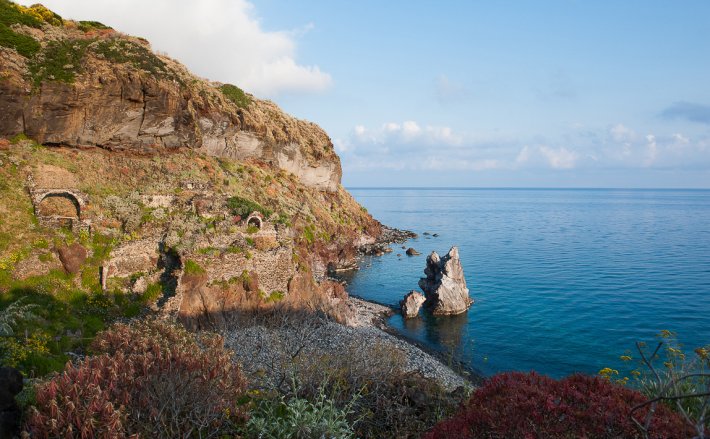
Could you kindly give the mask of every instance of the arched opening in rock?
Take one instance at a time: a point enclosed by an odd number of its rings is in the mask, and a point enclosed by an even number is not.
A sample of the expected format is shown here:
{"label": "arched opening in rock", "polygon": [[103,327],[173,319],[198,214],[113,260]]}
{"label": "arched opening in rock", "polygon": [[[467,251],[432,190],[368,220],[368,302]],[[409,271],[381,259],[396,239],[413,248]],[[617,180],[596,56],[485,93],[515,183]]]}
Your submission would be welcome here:
{"label": "arched opening in rock", "polygon": [[258,228],[256,229],[261,229],[262,227],[262,219],[257,216],[252,216],[248,218],[247,222],[247,226],[252,226]]}
{"label": "arched opening in rock", "polygon": [[71,194],[66,192],[49,193],[38,203],[37,214],[44,217],[52,217],[69,218],[79,220],[81,216],[81,208],[78,199]]}

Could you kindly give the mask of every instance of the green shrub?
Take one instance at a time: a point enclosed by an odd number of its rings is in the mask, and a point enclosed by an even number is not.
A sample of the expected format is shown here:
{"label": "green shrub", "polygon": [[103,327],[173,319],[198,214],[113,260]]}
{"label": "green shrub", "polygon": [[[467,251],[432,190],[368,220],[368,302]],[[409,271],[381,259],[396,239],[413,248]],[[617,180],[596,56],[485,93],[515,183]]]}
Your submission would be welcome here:
{"label": "green shrub", "polygon": [[34,16],[23,12],[23,8],[7,0],[0,0],[0,24],[4,24],[5,26],[9,26],[13,24],[21,24],[36,28],[40,28],[42,25],[42,21]]}
{"label": "green shrub", "polygon": [[28,58],[37,53],[41,47],[40,43],[33,38],[32,37],[15,32],[10,28],[4,24],[0,23],[0,46],[2,46],[14,49],[20,54]]}
{"label": "green shrub", "polygon": [[107,60],[118,64],[129,63],[138,69],[144,70],[154,75],[167,73],[166,64],[148,48],[135,42],[117,38],[98,41],[91,46],[92,52],[103,57]]}
{"label": "green shrub", "polygon": [[256,226],[249,224],[246,231],[249,234],[254,234],[258,232],[259,230],[260,229]]}
{"label": "green shrub", "polygon": [[240,108],[246,108],[250,105],[251,101],[251,97],[246,94],[243,90],[236,86],[231,84],[224,84],[219,88],[226,97]]}
{"label": "green shrub", "polygon": [[77,74],[81,72],[85,54],[90,41],[82,40],[64,40],[60,41],[52,41],[36,56],[29,62],[29,70],[35,87],[39,87],[44,81],[49,80],[69,83],[73,83]]}
{"label": "green shrub", "polygon": [[283,397],[273,400],[263,400],[258,403],[255,410],[250,413],[250,417],[246,425],[246,432],[249,437],[268,439],[292,438],[297,439],[326,438],[337,438],[341,439],[354,438],[355,434],[348,421],[348,417],[352,412],[352,407],[338,408],[334,402],[326,397],[322,389],[320,395],[312,402],[305,399],[293,398],[287,400]]}
{"label": "green shrub", "polygon": [[[710,405],[710,397],[707,393],[710,382],[710,346],[698,347],[691,353],[685,352],[675,333],[664,330],[657,334],[658,342],[653,351],[644,343],[637,343],[638,358],[636,358],[637,367],[630,371],[631,380],[626,376],[614,380],[618,383],[625,385],[629,383],[655,403],[648,404],[652,409],[658,404],[662,404],[679,413],[691,424],[700,438],[710,430],[710,420],[707,416],[707,409]],[[601,376],[611,381],[613,375],[619,375],[618,371],[607,367],[600,371]],[[620,357],[623,362],[635,363],[631,351],[626,354]],[[633,413],[642,424],[647,421],[638,413]],[[651,410],[648,415],[653,421],[655,411]]]}
{"label": "green shrub", "polygon": [[264,207],[253,201],[237,196],[233,196],[227,199],[227,206],[233,215],[238,215],[245,218],[253,212],[255,211],[259,212],[266,217],[269,217],[273,212],[269,209]]}
{"label": "green shrub", "polygon": [[78,21],[78,27],[81,31],[86,32],[93,30],[107,30],[112,28],[97,21]]}
{"label": "green shrub", "polygon": [[158,299],[163,293],[163,286],[158,282],[152,283],[147,287],[145,292],[141,295],[141,301],[144,303],[151,303]]}
{"label": "green shrub", "polygon": [[304,238],[309,245],[314,243],[315,241],[315,226],[313,225],[309,225],[304,228],[303,234]]}
{"label": "green shrub", "polygon": [[274,290],[276,291],[272,291],[266,298],[266,302],[277,302],[281,301],[285,297],[285,293],[284,292],[279,290]]}
{"label": "green shrub", "polygon": [[195,261],[190,259],[187,259],[184,264],[184,275],[201,275],[206,273],[206,270]]}

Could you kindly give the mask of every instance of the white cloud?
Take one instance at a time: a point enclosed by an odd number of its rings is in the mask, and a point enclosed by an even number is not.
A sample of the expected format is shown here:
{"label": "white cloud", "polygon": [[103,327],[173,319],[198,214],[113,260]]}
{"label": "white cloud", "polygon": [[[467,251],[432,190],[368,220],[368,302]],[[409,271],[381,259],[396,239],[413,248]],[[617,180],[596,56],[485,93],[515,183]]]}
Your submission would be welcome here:
{"label": "white cloud", "polygon": [[[186,64],[193,72],[212,80],[233,83],[260,97],[272,97],[284,92],[300,92],[305,93],[322,92],[332,85],[332,77],[315,65],[301,65],[296,60],[297,40],[314,26],[311,22],[295,30],[269,31],[264,30],[252,4],[245,0],[152,0],[148,1],[134,0],[46,0],[42,3],[67,18],[102,21],[120,31],[144,37],[151,41],[155,49],[166,52],[171,56]],[[20,0],[24,4],[33,4],[36,0]]]}
{"label": "white cloud", "polygon": [[557,148],[551,148],[547,146],[541,146],[539,149],[540,153],[546,158],[550,166],[555,169],[569,169],[574,168],[578,158],[578,154],[563,147]]}
{"label": "white cloud", "polygon": [[644,166],[649,166],[653,165],[656,160],[658,156],[658,146],[656,141],[656,137],[652,134],[646,136],[647,143],[646,147],[647,151],[646,153],[646,157],[644,161]]}
{"label": "white cloud", "polygon": [[361,125],[355,126],[352,133],[354,138],[364,146],[367,144],[408,145],[414,148],[428,146],[454,146],[461,145],[463,141],[463,136],[447,126],[421,125],[415,121],[408,120],[401,122],[386,122],[378,129],[369,129]]}
{"label": "white cloud", "polygon": [[623,125],[624,124],[619,123],[610,128],[610,133],[613,140],[617,142],[625,142],[634,141],[636,138],[636,134],[634,130],[630,129]]}

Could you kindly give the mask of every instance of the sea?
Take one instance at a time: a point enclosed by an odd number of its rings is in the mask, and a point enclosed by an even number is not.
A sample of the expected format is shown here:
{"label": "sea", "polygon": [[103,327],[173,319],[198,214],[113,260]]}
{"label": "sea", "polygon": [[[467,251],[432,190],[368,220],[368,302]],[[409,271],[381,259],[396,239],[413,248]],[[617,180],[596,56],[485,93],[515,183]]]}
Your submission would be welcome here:
{"label": "sea", "polygon": [[[619,360],[621,355],[635,356],[635,342],[653,343],[660,330],[674,331],[687,352],[710,343],[710,190],[544,189],[470,189],[350,188],[350,192],[376,218],[388,226],[417,232],[418,238],[392,246],[393,252],[380,257],[365,257],[360,263],[359,269],[343,275],[349,294],[396,308],[405,294],[417,288],[429,252],[444,254],[453,246],[458,246],[470,294],[475,302],[466,314],[437,318],[424,312],[418,318],[405,320],[397,313],[387,323],[405,337],[440,353],[442,357],[486,376],[505,371],[532,371],[558,378],[578,372],[594,374],[606,366],[623,372],[629,365]],[[406,256],[404,247],[412,247],[422,253],[418,256]]]}

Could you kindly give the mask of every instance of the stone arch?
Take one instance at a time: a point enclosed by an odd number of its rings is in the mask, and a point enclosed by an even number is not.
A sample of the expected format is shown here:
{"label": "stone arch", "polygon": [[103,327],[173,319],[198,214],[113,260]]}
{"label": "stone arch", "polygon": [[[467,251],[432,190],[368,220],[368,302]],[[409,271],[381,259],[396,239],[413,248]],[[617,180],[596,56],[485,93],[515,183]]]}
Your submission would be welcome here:
{"label": "stone arch", "polygon": [[81,209],[82,207],[78,199],[70,193],[66,192],[53,192],[45,195],[41,197],[37,203],[36,208],[37,215],[41,215],[41,208],[44,203],[50,200],[55,199],[59,199],[68,200],[74,207],[76,219],[81,220]]}
{"label": "stone arch", "polygon": [[261,230],[263,225],[263,218],[261,214],[257,212],[253,212],[247,217],[246,224],[248,226],[254,226]]}
{"label": "stone arch", "polygon": [[[88,203],[88,196],[82,192],[72,189],[50,188],[42,188],[38,189],[30,189],[30,193],[35,213],[40,223],[47,226],[58,227],[70,226],[73,231],[86,231],[91,233],[91,221],[83,218],[84,210]],[[74,215],[69,216],[53,214],[43,215],[39,206],[48,198],[58,198],[68,200],[76,211]]]}

